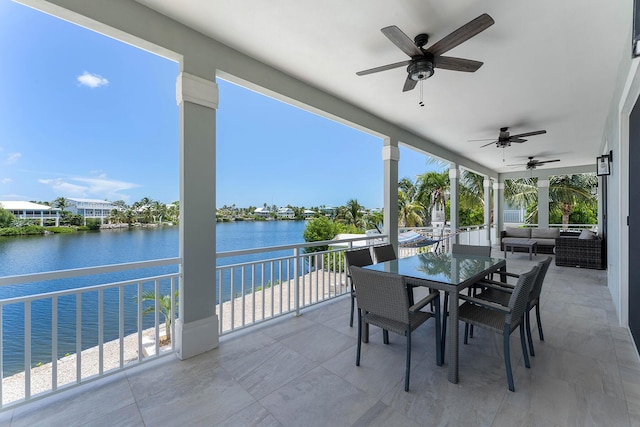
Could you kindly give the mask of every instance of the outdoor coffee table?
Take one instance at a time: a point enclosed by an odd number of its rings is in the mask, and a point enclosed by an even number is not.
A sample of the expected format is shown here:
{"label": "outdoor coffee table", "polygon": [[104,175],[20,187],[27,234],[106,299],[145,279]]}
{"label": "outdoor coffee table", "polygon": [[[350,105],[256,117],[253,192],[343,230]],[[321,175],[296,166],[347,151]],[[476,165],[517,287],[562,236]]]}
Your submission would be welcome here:
{"label": "outdoor coffee table", "polygon": [[531,239],[517,238],[503,238],[504,250],[504,256],[506,259],[509,246],[513,255],[514,248],[527,248],[529,253],[529,259],[532,260],[532,255],[534,252],[537,257],[537,241]]}

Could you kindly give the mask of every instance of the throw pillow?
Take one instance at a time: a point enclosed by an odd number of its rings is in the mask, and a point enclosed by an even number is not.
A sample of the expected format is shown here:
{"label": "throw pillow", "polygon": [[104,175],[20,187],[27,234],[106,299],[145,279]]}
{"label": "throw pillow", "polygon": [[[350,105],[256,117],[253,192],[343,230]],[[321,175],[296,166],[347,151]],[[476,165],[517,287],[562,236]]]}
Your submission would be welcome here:
{"label": "throw pillow", "polygon": [[593,232],[589,230],[583,230],[579,236],[578,239],[592,240],[597,238],[597,235]]}

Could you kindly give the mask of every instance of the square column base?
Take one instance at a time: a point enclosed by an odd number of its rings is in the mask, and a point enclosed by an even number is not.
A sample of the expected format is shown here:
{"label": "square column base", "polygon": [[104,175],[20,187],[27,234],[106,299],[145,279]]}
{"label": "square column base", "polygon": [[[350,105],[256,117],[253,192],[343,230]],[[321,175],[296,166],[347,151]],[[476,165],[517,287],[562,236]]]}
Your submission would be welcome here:
{"label": "square column base", "polygon": [[218,347],[219,343],[218,328],[218,319],[217,314],[213,316],[193,322],[187,323],[183,323],[182,319],[176,319],[176,340],[177,354],[178,358],[182,360],[201,354]]}

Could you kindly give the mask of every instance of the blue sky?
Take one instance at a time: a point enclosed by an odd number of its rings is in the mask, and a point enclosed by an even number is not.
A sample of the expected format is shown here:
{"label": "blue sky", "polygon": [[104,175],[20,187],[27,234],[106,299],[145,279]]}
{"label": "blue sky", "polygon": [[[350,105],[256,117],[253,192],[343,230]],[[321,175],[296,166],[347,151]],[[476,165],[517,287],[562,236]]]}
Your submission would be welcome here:
{"label": "blue sky", "polygon": [[[144,197],[168,203],[179,199],[179,127],[174,88],[179,64],[7,0],[0,0],[0,94],[0,200],[28,200],[51,201],[60,196],[127,201],[131,203]],[[226,82],[219,79],[220,99],[217,120],[217,205],[258,206],[262,205],[341,206],[353,197],[367,207],[382,207],[382,141],[372,136]],[[413,178],[429,168],[423,155],[401,148],[400,176]]]}

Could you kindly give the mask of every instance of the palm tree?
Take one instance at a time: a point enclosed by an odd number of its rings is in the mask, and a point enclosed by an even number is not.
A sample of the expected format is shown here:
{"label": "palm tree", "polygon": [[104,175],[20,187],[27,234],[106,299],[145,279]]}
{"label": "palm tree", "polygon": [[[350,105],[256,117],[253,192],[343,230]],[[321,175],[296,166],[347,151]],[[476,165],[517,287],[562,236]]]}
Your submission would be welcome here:
{"label": "palm tree", "polygon": [[[577,203],[592,203],[596,200],[591,191],[597,186],[597,177],[593,174],[574,174],[572,175],[558,175],[550,177],[549,184],[549,210],[559,209],[562,214],[563,229],[568,227],[569,217]],[[538,191],[536,178],[522,178],[517,180],[505,180],[505,199],[512,204],[520,206],[526,206],[529,213],[526,219],[527,223],[537,223],[537,212],[538,202],[537,197]]]}
{"label": "palm tree", "polygon": [[550,180],[549,194],[550,204],[558,206],[562,213],[562,222],[564,230],[568,228],[569,221],[569,217],[573,211],[575,204],[580,202],[584,203],[593,202],[595,198],[591,191],[597,186],[597,177],[593,174],[574,174],[572,175],[564,175],[552,176]]}
{"label": "palm tree", "polygon": [[[171,327],[170,329],[172,318],[172,303],[170,295],[161,295],[158,299],[158,303],[160,314],[165,318],[165,332],[167,340],[171,341]],[[154,304],[148,306],[143,310],[142,315],[143,317],[147,315],[155,312],[155,291],[143,291],[141,299],[143,301],[152,301]],[[175,293],[175,299],[178,299],[178,290]],[[134,301],[138,303],[137,297],[134,297]]]}
{"label": "palm tree", "polygon": [[[417,227],[423,225],[423,219],[424,210],[422,205],[417,200],[413,200],[404,190],[400,189],[398,191],[398,225],[402,227]],[[412,194],[410,190],[408,194]]]}
{"label": "palm tree", "polygon": [[69,205],[69,201],[64,197],[57,197],[53,202],[53,206],[60,209],[64,212]]}
{"label": "palm tree", "polygon": [[362,213],[363,206],[358,203],[357,199],[350,199],[347,203],[343,212],[344,215],[343,220],[347,225],[351,224],[358,228],[363,227],[365,223],[363,219],[363,211]]}
{"label": "palm tree", "polygon": [[441,207],[443,211],[446,207],[447,195],[449,194],[450,184],[448,171],[438,172],[431,171],[418,176],[416,183],[418,189],[416,198],[425,206],[428,206],[427,214],[431,213],[434,208]]}

